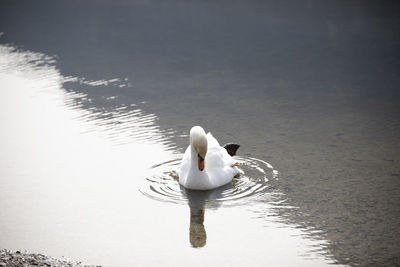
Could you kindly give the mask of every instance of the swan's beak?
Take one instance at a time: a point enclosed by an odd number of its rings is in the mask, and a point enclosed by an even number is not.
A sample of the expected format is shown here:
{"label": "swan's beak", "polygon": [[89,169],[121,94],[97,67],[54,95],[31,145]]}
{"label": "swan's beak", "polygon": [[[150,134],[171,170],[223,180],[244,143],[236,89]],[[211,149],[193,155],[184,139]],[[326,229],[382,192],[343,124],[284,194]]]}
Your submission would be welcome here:
{"label": "swan's beak", "polygon": [[198,167],[200,171],[203,171],[204,167],[204,159],[199,153],[198,156]]}

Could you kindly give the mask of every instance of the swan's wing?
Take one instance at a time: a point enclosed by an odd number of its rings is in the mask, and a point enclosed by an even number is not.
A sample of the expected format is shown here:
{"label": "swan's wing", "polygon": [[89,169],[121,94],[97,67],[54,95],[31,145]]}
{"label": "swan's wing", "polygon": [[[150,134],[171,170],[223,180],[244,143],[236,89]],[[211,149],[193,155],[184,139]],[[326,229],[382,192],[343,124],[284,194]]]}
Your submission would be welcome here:
{"label": "swan's wing", "polygon": [[210,178],[210,180],[215,188],[221,186],[230,182],[238,171],[236,167],[232,167],[235,161],[228,153],[226,149],[220,146],[217,140],[209,133],[207,136],[208,144],[208,151],[206,155],[206,162],[205,160],[207,170]]}
{"label": "swan's wing", "polygon": [[209,132],[208,134],[207,132],[206,138],[207,136],[208,148],[212,147],[210,148],[220,147],[220,145],[216,138]]}
{"label": "swan's wing", "polygon": [[208,163],[210,168],[222,168],[226,166],[231,166],[234,162],[234,161],[231,156],[227,153],[227,150],[220,146],[217,140],[213,137],[211,133],[208,133],[207,136],[208,145],[208,149],[206,157],[206,165],[208,161]]}

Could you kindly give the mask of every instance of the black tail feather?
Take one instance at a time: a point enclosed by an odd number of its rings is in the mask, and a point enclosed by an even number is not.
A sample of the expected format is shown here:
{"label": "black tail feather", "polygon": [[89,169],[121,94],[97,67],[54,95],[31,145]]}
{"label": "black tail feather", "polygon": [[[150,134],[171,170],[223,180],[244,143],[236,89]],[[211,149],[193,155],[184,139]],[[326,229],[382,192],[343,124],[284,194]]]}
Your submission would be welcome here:
{"label": "black tail feather", "polygon": [[227,151],[230,156],[235,156],[237,151],[240,146],[241,145],[230,143],[228,143],[223,146]]}

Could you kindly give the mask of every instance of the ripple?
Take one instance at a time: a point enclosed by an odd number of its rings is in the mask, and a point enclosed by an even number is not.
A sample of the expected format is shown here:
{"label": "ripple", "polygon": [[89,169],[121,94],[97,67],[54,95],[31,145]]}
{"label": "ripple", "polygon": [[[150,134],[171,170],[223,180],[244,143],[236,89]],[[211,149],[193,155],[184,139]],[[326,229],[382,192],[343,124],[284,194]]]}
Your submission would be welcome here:
{"label": "ripple", "polygon": [[232,182],[222,187],[209,191],[195,191],[186,189],[180,185],[174,175],[179,167],[182,154],[174,159],[152,166],[153,175],[147,179],[140,190],[142,194],[152,199],[164,202],[170,202],[180,204],[185,204],[192,201],[195,198],[200,198],[204,201],[209,203],[211,202],[215,203],[224,202],[224,204],[231,204],[235,205],[242,204],[272,190],[274,181],[276,181],[278,176],[278,171],[273,168],[270,164],[260,159],[255,158],[235,157],[244,164],[239,168],[244,172],[238,177],[234,178]]}

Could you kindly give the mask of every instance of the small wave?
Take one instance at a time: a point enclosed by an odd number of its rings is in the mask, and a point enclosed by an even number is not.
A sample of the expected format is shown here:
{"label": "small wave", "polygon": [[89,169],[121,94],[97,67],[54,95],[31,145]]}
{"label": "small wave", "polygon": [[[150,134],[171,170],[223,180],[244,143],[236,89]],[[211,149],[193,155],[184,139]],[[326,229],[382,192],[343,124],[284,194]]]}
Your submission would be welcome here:
{"label": "small wave", "polygon": [[224,204],[231,204],[235,205],[248,202],[244,200],[252,199],[271,190],[273,182],[277,179],[278,173],[270,164],[262,160],[255,158],[235,157],[244,164],[239,168],[244,172],[239,177],[234,178],[232,182],[222,187],[208,191],[195,191],[186,189],[180,185],[175,177],[174,177],[181,161],[181,155],[176,158],[153,166],[154,174],[146,179],[146,181],[140,190],[144,195],[155,200],[180,204],[185,204],[194,200],[198,201],[200,199],[205,202],[210,203],[215,203],[224,202]]}

